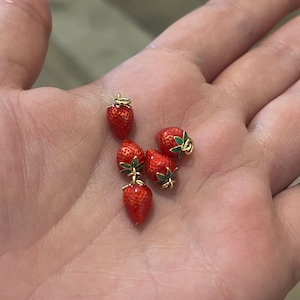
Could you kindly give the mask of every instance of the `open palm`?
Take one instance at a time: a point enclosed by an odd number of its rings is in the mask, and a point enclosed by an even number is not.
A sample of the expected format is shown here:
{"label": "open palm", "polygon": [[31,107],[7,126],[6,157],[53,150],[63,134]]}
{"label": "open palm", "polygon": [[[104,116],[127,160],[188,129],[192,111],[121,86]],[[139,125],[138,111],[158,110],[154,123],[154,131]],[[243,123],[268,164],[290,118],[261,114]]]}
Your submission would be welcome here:
{"label": "open palm", "polygon": [[[34,81],[41,67],[47,46],[50,25],[47,5],[42,1],[0,2],[1,19],[0,76],[0,143],[1,147],[0,182],[0,299],[249,299],[282,299],[299,278],[300,222],[298,216],[300,187],[286,188],[300,173],[300,97],[300,70],[300,19],[295,19],[274,34],[259,46],[245,54],[280,18],[300,5],[300,1],[269,0],[213,1],[176,23],[140,53],[92,84],[68,91],[51,88],[26,90]],[[122,204],[122,188],[128,181],[118,173],[115,157],[120,142],[113,137],[106,122],[105,111],[118,92],[131,99],[135,115],[135,126],[129,137],[146,149],[155,147],[154,136],[159,129],[168,126],[180,126],[194,139],[195,149],[193,155],[180,161],[180,171],[175,189],[165,191],[152,184],[154,207],[144,226],[134,227],[127,217]],[[11,27],[11,19],[20,22]]]}

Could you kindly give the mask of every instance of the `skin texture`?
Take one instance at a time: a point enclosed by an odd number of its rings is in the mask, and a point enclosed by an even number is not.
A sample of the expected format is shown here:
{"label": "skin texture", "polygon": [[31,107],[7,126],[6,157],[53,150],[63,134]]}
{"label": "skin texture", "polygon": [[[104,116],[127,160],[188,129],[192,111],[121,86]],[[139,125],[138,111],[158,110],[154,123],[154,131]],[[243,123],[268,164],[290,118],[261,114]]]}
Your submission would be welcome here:
{"label": "skin texture", "polygon": [[[274,33],[258,46],[247,51],[286,14],[300,6],[300,0],[215,0],[177,22],[140,53],[92,84],[68,91],[51,88],[28,89],[36,79],[46,53],[51,24],[49,10],[45,1],[27,0],[10,1],[0,0],[0,82],[1,86],[0,105],[0,299],[56,299],[222,299],[282,299],[300,278],[300,187],[286,188],[300,173],[300,19],[296,18]],[[192,156],[183,158],[176,188],[164,192],[152,185],[154,207],[144,226],[137,230],[130,222],[123,207],[121,189],[128,181],[118,173],[114,157],[120,143],[110,132],[105,116],[107,105],[112,103],[118,92],[131,99],[135,114],[135,128],[129,137],[145,149],[155,147],[155,135],[162,127],[175,126],[184,128],[193,139],[196,148]]]}

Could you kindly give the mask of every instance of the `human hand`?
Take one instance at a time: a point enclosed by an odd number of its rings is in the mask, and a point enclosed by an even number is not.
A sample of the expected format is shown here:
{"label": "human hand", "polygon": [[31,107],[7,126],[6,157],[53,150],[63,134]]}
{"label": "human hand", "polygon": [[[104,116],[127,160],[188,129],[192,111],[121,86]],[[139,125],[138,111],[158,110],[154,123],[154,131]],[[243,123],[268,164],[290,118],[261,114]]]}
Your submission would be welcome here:
{"label": "human hand", "polygon": [[[213,1],[176,23],[140,53],[92,84],[68,91],[52,88],[26,89],[34,82],[43,62],[50,30],[50,17],[45,1],[2,1],[0,29],[2,40],[0,51],[1,113],[0,216],[0,299],[168,299],[282,299],[299,279],[300,226],[298,197],[300,187],[286,188],[299,174],[300,157],[299,62],[300,39],[299,35],[300,19],[293,20],[253,50],[246,53],[280,18],[300,5],[300,1],[265,0]],[[105,119],[106,108],[118,92],[132,100],[136,125],[130,137],[145,149],[155,147],[154,134],[166,125],[183,127],[194,140],[195,148],[193,155],[183,160],[176,189],[163,192],[153,185],[154,209],[144,226],[136,229],[127,217],[122,204],[122,188],[127,182],[117,171],[115,155],[120,143],[112,136]]]}

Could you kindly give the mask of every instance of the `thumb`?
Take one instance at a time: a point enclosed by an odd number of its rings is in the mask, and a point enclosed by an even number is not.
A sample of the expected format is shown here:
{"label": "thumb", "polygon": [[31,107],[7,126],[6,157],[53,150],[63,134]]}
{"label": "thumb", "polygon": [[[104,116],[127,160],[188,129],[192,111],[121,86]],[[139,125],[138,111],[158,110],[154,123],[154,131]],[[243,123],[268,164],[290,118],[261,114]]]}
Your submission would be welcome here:
{"label": "thumb", "polygon": [[16,1],[12,0],[4,0],[0,2],[0,34],[1,38],[0,51],[0,86],[4,87],[29,88],[35,81],[42,67],[47,49],[51,28],[51,17],[49,8],[46,0],[20,0]]}
{"label": "thumb", "polygon": [[286,254],[290,256],[292,274],[294,277],[294,283],[296,284],[300,278],[300,217],[299,219],[300,204],[299,200],[300,194],[300,185],[296,185],[283,191],[274,198],[276,207],[277,213],[283,226],[283,232],[289,244],[291,250]]}

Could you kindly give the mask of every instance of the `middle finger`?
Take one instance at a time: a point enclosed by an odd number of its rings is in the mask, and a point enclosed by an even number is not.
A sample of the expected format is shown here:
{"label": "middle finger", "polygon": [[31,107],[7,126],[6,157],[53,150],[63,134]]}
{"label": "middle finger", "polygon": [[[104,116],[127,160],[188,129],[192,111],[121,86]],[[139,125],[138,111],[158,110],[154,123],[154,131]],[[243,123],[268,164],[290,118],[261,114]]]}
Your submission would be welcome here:
{"label": "middle finger", "polygon": [[227,93],[232,100],[227,104],[231,106],[238,105],[247,124],[259,110],[289,87],[300,78],[300,16],[285,25],[269,37],[260,45],[243,56],[218,76],[213,84],[219,87]]}

